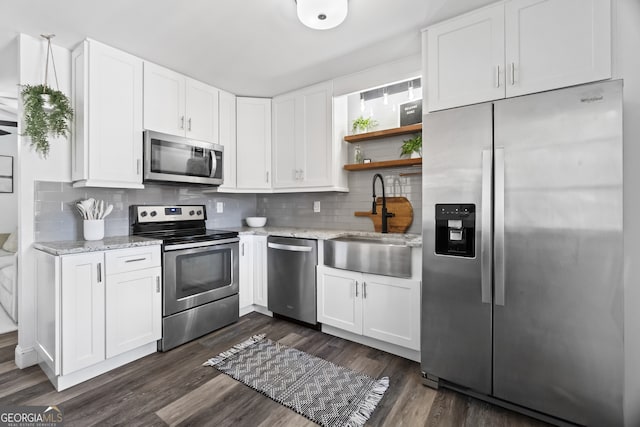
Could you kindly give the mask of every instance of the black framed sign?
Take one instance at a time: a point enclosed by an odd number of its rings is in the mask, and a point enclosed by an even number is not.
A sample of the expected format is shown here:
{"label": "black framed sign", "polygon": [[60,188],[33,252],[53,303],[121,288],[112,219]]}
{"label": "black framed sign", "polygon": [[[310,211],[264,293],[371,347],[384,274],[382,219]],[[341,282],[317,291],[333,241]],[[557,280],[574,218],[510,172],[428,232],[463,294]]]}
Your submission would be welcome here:
{"label": "black framed sign", "polygon": [[0,193],[13,193],[13,156],[4,156],[0,155]]}
{"label": "black framed sign", "polygon": [[399,126],[405,126],[422,122],[422,98],[417,100],[399,104]]}

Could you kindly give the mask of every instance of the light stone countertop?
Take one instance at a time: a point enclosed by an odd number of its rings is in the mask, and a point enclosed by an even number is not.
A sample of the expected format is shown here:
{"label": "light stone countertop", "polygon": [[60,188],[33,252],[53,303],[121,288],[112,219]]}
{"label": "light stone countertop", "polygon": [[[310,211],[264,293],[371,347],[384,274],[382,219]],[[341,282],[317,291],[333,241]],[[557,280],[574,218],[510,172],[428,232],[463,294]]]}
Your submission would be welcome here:
{"label": "light stone countertop", "polygon": [[154,245],[158,245],[162,244],[162,240],[136,236],[116,236],[112,237],[105,237],[104,239],[96,241],[84,241],[86,240],[75,241],[37,242],[33,244],[34,248],[56,256],[63,255],[76,254],[99,251],[137,247]]}
{"label": "light stone countertop", "polygon": [[422,247],[422,236],[417,234],[406,234],[392,233],[384,234],[377,232],[371,232],[347,230],[314,229],[310,228],[276,227],[254,227],[242,226],[244,227],[230,228],[228,230],[236,231],[241,235],[261,235],[285,237],[302,238],[325,240],[349,235],[349,236],[385,238],[392,240],[402,240],[407,246],[414,247]]}
{"label": "light stone countertop", "polygon": [[[324,240],[345,236],[388,238],[392,241],[402,240],[408,247],[422,247],[422,236],[417,234],[404,234],[392,233],[384,234],[376,232],[370,232],[347,230],[337,230],[287,227],[259,227],[255,228],[244,226],[243,227],[227,228],[227,230],[236,231],[241,235],[256,235],[301,238]],[[37,242],[33,244],[34,248],[56,256],[91,252],[162,244],[162,240],[136,236],[115,236],[96,241],[87,241],[83,240],[73,241]]]}

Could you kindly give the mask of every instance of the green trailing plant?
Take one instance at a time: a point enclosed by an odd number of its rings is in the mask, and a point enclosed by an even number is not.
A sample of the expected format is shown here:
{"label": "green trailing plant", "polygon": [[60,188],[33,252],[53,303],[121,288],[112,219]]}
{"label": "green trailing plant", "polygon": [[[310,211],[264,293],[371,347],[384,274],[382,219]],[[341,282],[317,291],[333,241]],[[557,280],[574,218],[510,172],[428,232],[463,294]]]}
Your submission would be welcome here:
{"label": "green trailing plant", "polygon": [[401,156],[410,155],[414,152],[421,153],[422,147],[422,134],[414,134],[414,136],[408,140],[404,140],[401,149]]}
{"label": "green trailing plant", "polygon": [[366,118],[361,116],[356,119],[353,122],[352,128],[354,133],[359,131],[364,132],[368,131],[374,128],[378,123],[372,117]]}
{"label": "green trailing plant", "polygon": [[24,135],[30,136],[31,142],[31,147],[45,158],[48,156],[50,147],[48,137],[65,137],[69,135],[70,131],[70,125],[73,118],[73,110],[66,95],[59,91],[51,88],[46,85],[25,85],[21,93],[23,101],[24,115]]}

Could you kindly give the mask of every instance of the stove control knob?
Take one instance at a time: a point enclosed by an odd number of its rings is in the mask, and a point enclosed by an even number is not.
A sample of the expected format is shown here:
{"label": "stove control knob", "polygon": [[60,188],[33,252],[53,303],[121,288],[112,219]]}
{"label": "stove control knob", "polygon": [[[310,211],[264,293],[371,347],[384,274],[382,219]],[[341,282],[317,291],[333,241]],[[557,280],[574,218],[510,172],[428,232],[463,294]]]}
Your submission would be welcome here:
{"label": "stove control knob", "polygon": [[156,211],[151,211],[150,215],[152,216],[150,217],[154,217],[158,214],[157,213]]}
{"label": "stove control knob", "polygon": [[192,209],[189,213],[190,216],[193,216],[195,213]]}
{"label": "stove control knob", "polygon": [[146,217],[147,215],[147,211],[142,211],[140,214],[141,217]]}
{"label": "stove control knob", "polygon": [[201,215],[202,213],[201,209],[200,211],[199,209],[197,212],[197,215]]}

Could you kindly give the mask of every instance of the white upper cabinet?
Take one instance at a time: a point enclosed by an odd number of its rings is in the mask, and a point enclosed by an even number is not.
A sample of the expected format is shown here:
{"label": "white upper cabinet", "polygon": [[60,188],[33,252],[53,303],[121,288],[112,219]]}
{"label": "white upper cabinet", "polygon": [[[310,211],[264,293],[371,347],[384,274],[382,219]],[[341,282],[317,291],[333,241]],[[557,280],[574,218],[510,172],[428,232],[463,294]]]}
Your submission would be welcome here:
{"label": "white upper cabinet", "polygon": [[223,176],[224,184],[219,187],[219,191],[231,190],[236,187],[236,96],[230,93],[224,91],[220,91],[219,100],[219,144],[223,145],[224,149],[223,168]]}
{"label": "white upper cabinet", "polygon": [[271,190],[271,99],[259,98],[237,97],[236,102],[236,115],[237,122],[236,141],[237,147],[236,152],[237,158],[236,167],[236,190],[252,191]]}
{"label": "white upper cabinet", "polygon": [[326,191],[338,189],[342,164],[338,160],[341,141],[334,141],[332,135],[332,100],[333,88],[332,83],[323,83],[273,98],[273,170],[274,176],[273,187],[275,191],[304,189],[308,191]]}
{"label": "white upper cabinet", "polygon": [[72,178],[75,186],[131,188],[142,188],[142,111],[143,79],[142,60],[136,57],[92,40],[85,40],[72,53],[72,101],[75,112],[72,151]]}
{"label": "white upper cabinet", "polygon": [[463,15],[433,26],[428,29],[427,55],[428,103],[430,111],[502,98],[505,96],[504,83],[504,5],[500,3]]}
{"label": "white upper cabinet", "polygon": [[202,141],[218,143],[218,101],[219,93],[218,89],[192,79],[168,69],[149,62],[144,62],[144,127],[147,129],[178,136],[183,136]]}
{"label": "white upper cabinet", "polygon": [[611,9],[609,0],[513,0],[505,2],[506,48],[506,63],[507,77],[506,96],[514,96],[593,81],[611,78]]}
{"label": "white upper cabinet", "polygon": [[432,111],[569,86],[611,77],[611,0],[507,0],[443,22],[428,28],[426,48],[428,110]]}

